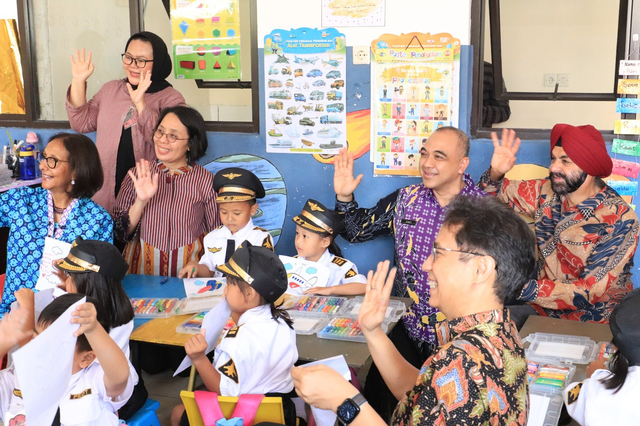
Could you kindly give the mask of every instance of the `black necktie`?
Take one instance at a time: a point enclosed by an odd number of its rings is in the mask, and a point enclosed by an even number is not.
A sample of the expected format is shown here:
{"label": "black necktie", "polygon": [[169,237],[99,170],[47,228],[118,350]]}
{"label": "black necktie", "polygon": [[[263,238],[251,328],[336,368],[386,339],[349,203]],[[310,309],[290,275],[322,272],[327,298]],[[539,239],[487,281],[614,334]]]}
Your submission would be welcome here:
{"label": "black necktie", "polygon": [[228,239],[227,241],[227,245],[225,257],[225,263],[228,262],[235,250],[235,240],[233,239]]}

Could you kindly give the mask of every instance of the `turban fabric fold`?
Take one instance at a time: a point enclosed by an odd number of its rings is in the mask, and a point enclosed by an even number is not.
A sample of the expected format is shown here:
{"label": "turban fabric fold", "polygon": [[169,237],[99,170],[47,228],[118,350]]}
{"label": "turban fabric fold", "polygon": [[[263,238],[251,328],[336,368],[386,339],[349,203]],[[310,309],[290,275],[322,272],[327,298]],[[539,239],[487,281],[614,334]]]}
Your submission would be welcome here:
{"label": "turban fabric fold", "polygon": [[550,151],[561,141],[561,146],[572,161],[579,167],[589,175],[603,178],[608,176],[612,173],[613,165],[611,158],[607,152],[605,142],[600,132],[594,127],[590,125],[574,126],[567,124],[556,124],[552,129],[550,141],[551,142]]}

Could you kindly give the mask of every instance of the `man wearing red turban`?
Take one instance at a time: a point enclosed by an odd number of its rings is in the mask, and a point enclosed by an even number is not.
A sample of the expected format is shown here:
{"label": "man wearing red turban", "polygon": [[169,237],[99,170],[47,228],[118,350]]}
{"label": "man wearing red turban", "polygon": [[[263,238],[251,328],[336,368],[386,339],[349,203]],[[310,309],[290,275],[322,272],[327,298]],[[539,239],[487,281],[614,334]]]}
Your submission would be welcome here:
{"label": "man wearing red turban", "polygon": [[510,181],[503,176],[514,166],[520,143],[513,130],[504,129],[501,142],[493,132],[494,151],[490,167],[482,176],[479,184],[484,190],[497,196],[515,210],[534,219],[539,256],[537,273],[523,288],[519,298],[520,305],[509,306],[512,318],[520,329],[529,315],[539,315],[583,321],[608,323],[612,310],[633,287],[631,276],[634,255],[638,240],[639,226],[637,214],[618,194],[601,179],[611,174],[613,165],[600,132],[590,125],[580,126],[556,124],[551,133],[549,178],[521,181]]}

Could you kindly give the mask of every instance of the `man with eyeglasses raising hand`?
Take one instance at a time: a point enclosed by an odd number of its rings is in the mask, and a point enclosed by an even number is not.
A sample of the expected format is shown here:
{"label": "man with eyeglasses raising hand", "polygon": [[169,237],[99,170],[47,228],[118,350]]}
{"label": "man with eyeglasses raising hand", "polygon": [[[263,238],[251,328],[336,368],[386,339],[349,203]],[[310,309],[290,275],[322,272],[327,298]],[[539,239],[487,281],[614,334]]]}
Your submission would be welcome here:
{"label": "man with eyeglasses raising hand", "polygon": [[105,177],[104,185],[93,199],[112,214],[115,200],[127,171],[135,166],[140,160],[155,161],[155,156],[152,137],[161,111],[167,108],[184,104],[184,97],[165,80],[172,71],[172,63],[165,44],[160,37],[150,32],[142,32],[134,35],[129,39],[121,56],[126,78],[107,82],[100,89],[91,100],[87,101],[87,80],[93,73],[95,68],[90,51],[85,57],[85,49],[76,52],[71,58],[72,72],[72,82],[67,95],[66,107],[71,128],[78,132],[86,133],[97,131],[96,144],[100,155]]}

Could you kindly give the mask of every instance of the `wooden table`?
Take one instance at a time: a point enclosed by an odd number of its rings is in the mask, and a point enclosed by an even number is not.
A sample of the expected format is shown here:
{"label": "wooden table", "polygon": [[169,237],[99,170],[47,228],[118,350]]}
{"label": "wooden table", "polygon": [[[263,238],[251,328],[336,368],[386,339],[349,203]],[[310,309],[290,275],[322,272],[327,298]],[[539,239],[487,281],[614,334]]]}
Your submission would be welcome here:
{"label": "wooden table", "polygon": [[[356,369],[362,368],[369,359],[370,354],[366,343],[321,339],[314,335],[297,335],[296,338],[299,355],[299,360],[305,362],[318,360],[342,354],[345,358],[348,364]],[[134,324],[134,330],[130,337],[130,341],[135,341],[178,346],[183,346],[192,334],[176,333],[176,327],[195,314],[173,316],[165,319],[135,319]],[[123,281],[123,286],[129,297],[172,297],[181,298],[185,297],[184,287],[181,279],[136,275],[127,275]],[[406,306],[412,301],[407,298],[402,299]],[[396,323],[390,323],[389,332],[394,327]],[[166,280],[165,284],[160,282]]]}
{"label": "wooden table", "polygon": [[[608,324],[590,323],[560,319],[556,319],[533,315],[528,318],[525,324],[519,333],[522,338],[526,337],[530,334],[537,332],[558,334],[580,336],[585,336],[597,343],[603,341],[611,341],[612,335]],[[578,382],[586,379],[586,364],[576,364],[576,370],[571,382]],[[573,421],[568,425],[573,426],[580,426],[577,422]]]}

